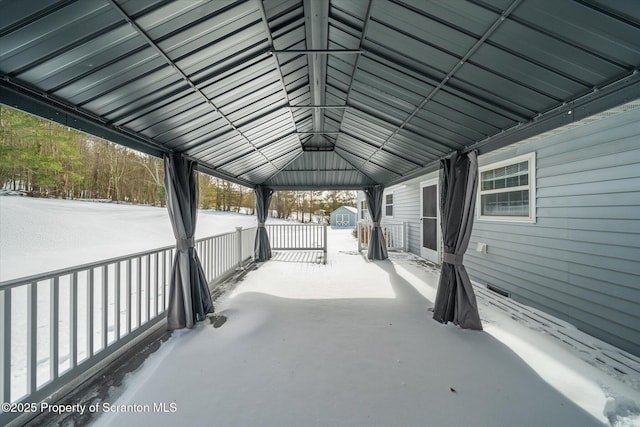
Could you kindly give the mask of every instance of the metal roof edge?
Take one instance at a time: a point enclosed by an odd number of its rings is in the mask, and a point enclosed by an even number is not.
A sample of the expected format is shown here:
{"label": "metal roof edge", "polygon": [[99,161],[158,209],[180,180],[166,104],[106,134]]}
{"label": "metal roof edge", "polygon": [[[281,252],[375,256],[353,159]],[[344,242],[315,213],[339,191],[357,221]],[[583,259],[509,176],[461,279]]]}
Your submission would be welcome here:
{"label": "metal roof edge", "polygon": [[292,186],[288,185],[266,185],[275,191],[321,191],[344,190],[350,190],[357,191],[361,190],[366,186],[362,185],[319,185],[321,186],[311,185]]}
{"label": "metal roof edge", "polygon": [[[479,154],[486,154],[501,149],[566,125],[571,124],[634,100],[640,98],[640,73],[635,69],[631,74],[599,89],[595,89],[590,93],[565,104],[557,108],[541,114],[529,122],[522,123],[468,147],[464,152],[478,150]],[[438,170],[440,165],[440,160],[453,154],[453,150],[449,155],[433,161],[420,168],[387,182],[385,187],[396,185]]]}
{"label": "metal roof edge", "polygon": [[577,121],[633,100],[640,97],[640,74],[637,69],[628,75],[600,88],[594,88],[591,92],[566,103],[552,110],[540,114],[528,122],[519,124],[498,134],[491,136],[468,147],[463,151],[467,152],[477,149],[481,155],[498,149]]}
{"label": "metal roof edge", "polygon": [[251,189],[255,189],[255,185],[249,182],[225,173],[215,169],[205,164],[199,163],[194,159],[187,156],[184,157],[197,163],[196,168],[199,172],[237,184]]}
{"label": "metal roof edge", "polygon": [[166,153],[170,153],[174,151],[164,147],[152,141],[143,139],[102,121],[81,110],[73,108],[51,97],[12,82],[8,78],[0,79],[0,102],[8,106],[60,124],[127,147],[160,158]]}

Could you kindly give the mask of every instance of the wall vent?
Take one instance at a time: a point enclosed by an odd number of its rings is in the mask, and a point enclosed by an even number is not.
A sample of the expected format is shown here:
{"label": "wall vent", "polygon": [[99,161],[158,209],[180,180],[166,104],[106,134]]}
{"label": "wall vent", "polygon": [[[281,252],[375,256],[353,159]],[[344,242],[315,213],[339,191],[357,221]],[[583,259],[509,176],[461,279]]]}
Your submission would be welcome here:
{"label": "wall vent", "polygon": [[487,284],[487,289],[505,297],[510,298],[510,292],[490,284]]}

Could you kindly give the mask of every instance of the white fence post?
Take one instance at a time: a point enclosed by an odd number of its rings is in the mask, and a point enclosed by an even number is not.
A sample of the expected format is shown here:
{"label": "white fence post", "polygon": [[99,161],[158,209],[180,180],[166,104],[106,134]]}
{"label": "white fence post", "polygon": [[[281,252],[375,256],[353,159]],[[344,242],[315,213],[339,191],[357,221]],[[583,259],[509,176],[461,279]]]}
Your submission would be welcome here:
{"label": "white fence post", "polygon": [[327,264],[328,243],[327,232],[327,225],[325,224],[323,225],[324,233],[324,264]]}
{"label": "white fence post", "polygon": [[242,253],[243,255],[242,244],[242,227],[235,227],[236,228],[237,244],[237,253],[238,259],[237,268],[238,270],[242,270],[242,264],[243,258]]}
{"label": "white fence post", "polygon": [[408,252],[408,223],[409,222],[405,221],[403,223],[403,248],[404,252]]}
{"label": "white fence post", "polygon": [[0,339],[2,343],[2,348],[0,352],[0,402],[11,402],[11,318],[11,306],[12,292],[11,287],[7,289],[0,291],[0,307],[2,307],[2,313],[0,313]]}

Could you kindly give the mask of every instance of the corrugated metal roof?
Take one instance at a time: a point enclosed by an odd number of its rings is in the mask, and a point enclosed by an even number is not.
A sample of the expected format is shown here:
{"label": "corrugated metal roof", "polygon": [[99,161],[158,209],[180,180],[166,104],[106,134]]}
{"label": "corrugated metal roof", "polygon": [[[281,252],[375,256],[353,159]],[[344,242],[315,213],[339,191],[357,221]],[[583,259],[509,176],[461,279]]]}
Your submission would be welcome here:
{"label": "corrugated metal roof", "polygon": [[3,0],[0,21],[0,101],[156,155],[177,151],[197,161],[203,171],[246,185],[266,184],[281,188],[357,188],[375,183],[390,185],[431,169],[452,151],[478,148],[487,152],[640,97],[640,10],[634,2],[594,0],[481,0],[441,2],[414,0],[244,0],[233,1]]}

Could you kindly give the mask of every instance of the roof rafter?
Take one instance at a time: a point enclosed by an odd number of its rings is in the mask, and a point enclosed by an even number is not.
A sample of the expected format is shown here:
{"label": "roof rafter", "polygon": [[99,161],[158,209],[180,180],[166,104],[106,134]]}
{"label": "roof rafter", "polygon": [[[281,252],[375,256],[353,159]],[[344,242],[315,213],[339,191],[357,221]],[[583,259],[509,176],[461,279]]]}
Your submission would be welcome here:
{"label": "roof rafter", "polygon": [[377,153],[398,134],[435,95],[440,91],[469,58],[481,47],[483,43],[487,40],[515,9],[519,5],[522,0],[513,0],[511,3],[484,33],[465,54],[453,67],[441,81],[430,92],[405,120],[394,131],[382,144],[375,152],[370,155],[363,165],[371,161],[371,158]]}
{"label": "roof rafter", "polygon": [[228,125],[242,137],[246,142],[252,146],[253,150],[263,156],[273,167],[277,169],[266,155],[259,150],[253,142],[240,131],[226,115],[220,111],[216,105],[198,87],[152,39],[148,35],[122,7],[114,0],[108,0],[110,4],[114,7],[126,22],[133,27],[140,36],[145,40],[147,44],[155,50],[176,73],[188,84],[190,88],[202,98],[206,104],[210,105],[210,107],[226,121]]}
{"label": "roof rafter", "polygon": [[[286,101],[286,105],[285,108],[287,108],[295,131],[297,134],[297,126],[292,108],[290,107],[291,103],[286,87],[282,70],[280,64],[276,55],[272,55],[273,59],[278,75]],[[256,0],[261,16],[261,21],[264,27],[269,46],[273,49],[274,45],[273,38],[269,25],[267,15],[264,4],[261,0]],[[278,173],[291,162],[289,162],[281,168],[276,168],[276,171],[268,179]],[[298,135],[298,142],[302,148],[302,141]],[[298,157],[297,155],[294,160]]]}

